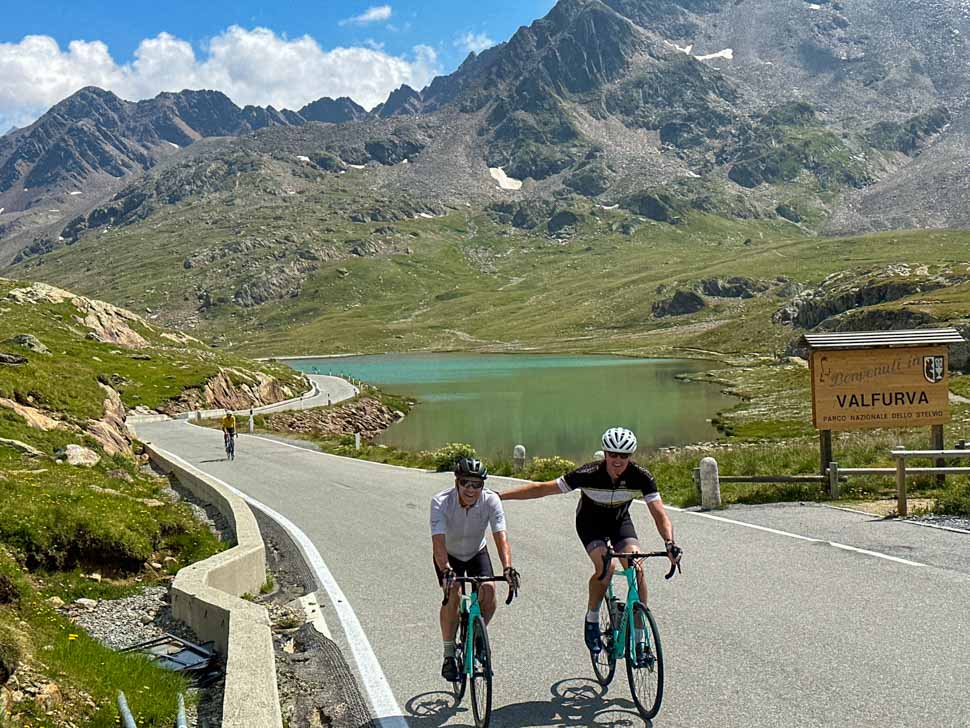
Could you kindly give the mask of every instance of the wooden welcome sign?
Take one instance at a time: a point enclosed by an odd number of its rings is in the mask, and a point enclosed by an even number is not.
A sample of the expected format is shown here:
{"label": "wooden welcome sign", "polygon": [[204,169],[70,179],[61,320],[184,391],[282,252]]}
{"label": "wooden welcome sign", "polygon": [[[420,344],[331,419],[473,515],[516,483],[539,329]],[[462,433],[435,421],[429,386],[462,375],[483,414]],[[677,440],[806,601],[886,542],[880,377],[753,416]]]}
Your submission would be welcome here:
{"label": "wooden welcome sign", "polygon": [[945,345],[919,347],[836,350],[815,350],[811,357],[813,421],[816,428],[822,430],[845,430],[939,425],[950,421],[948,389],[948,349]]}

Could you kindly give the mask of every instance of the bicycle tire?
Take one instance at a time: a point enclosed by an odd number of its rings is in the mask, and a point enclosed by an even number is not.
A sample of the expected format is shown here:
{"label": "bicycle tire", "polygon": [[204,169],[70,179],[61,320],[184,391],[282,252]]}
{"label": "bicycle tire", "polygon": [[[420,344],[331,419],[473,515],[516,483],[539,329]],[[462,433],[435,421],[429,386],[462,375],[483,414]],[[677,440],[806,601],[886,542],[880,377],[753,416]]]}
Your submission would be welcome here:
{"label": "bicycle tire", "polygon": [[484,620],[480,615],[475,620],[473,632],[474,637],[473,652],[473,673],[471,681],[471,687],[472,705],[476,728],[485,728],[489,725],[492,703],[492,674],[490,646]]}
{"label": "bicycle tire", "polygon": [[466,691],[467,681],[467,673],[464,672],[465,668],[464,657],[466,634],[467,636],[467,625],[466,620],[462,619],[460,628],[459,637],[456,643],[455,657],[458,665],[459,673],[458,680],[452,682],[452,690],[455,701],[455,707],[459,706]]}
{"label": "bicycle tire", "polygon": [[615,596],[605,600],[600,610],[600,623],[602,650],[597,654],[590,653],[594,673],[599,684],[605,687],[610,684],[615,674],[616,662],[616,655],[613,641],[618,618],[617,609],[618,600]]}
{"label": "bicycle tire", "polygon": [[637,665],[635,645],[635,637],[628,637],[626,648],[626,668],[632,697],[638,711],[645,720],[650,720],[658,714],[661,706],[664,686],[664,673],[663,652],[658,629],[652,613],[639,601],[632,605],[633,619],[630,624],[631,631],[640,619],[648,628],[647,641],[652,659],[645,665]]}

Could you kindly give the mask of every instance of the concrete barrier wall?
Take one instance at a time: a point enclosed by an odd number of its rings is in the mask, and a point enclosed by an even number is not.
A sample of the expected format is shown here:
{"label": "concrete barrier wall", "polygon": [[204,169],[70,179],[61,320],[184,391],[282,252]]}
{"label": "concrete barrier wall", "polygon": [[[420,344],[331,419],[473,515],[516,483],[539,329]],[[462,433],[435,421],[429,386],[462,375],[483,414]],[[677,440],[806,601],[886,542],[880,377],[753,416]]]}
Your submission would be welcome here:
{"label": "concrete barrier wall", "polygon": [[199,499],[215,506],[228,521],[234,532],[236,545],[226,551],[181,569],[173,582],[171,594],[173,616],[189,625],[202,640],[214,642],[218,651],[226,657],[226,682],[223,703],[223,728],[282,728],[273,644],[269,618],[265,608],[239,598],[243,593],[258,594],[266,578],[265,548],[255,518],[244,500],[173,454],[147,444],[146,448],[154,462],[165,472],[172,474]]}
{"label": "concrete barrier wall", "polygon": [[132,414],[128,413],[125,418],[126,424],[133,425],[166,421],[172,419],[167,415],[162,414],[148,415]]}

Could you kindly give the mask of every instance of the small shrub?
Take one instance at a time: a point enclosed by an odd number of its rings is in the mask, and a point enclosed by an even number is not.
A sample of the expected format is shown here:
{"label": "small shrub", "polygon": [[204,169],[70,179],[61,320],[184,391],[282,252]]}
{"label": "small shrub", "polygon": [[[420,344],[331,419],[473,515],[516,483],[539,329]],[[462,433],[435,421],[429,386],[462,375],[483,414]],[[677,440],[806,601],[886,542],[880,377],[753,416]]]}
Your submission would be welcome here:
{"label": "small shrub", "polygon": [[576,468],[576,464],[569,460],[558,456],[543,458],[536,458],[527,464],[523,472],[523,477],[535,481],[545,481],[552,480]]}
{"label": "small shrub", "polygon": [[431,453],[432,463],[434,470],[438,472],[445,472],[453,469],[457,460],[463,457],[468,457],[477,458],[477,452],[471,445],[463,443],[450,443],[445,446]]}
{"label": "small shrub", "polygon": [[962,481],[949,484],[945,491],[937,498],[935,509],[936,513],[944,515],[950,515],[966,517],[970,517],[970,481]]}

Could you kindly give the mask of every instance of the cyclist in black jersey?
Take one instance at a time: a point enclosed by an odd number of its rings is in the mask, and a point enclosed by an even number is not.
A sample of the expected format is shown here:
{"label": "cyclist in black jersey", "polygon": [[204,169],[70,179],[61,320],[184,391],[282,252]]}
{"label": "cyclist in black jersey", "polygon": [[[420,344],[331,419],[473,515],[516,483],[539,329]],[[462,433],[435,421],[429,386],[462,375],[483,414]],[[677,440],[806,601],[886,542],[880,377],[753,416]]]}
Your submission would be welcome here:
{"label": "cyclist in black jersey", "polygon": [[[674,542],[673,528],[664,508],[655,480],[650,472],[630,459],[638,445],[633,432],[624,428],[612,428],[603,433],[602,442],[605,459],[587,464],[553,481],[530,483],[499,493],[502,500],[526,500],[577,490],[581,492],[576,514],[576,531],[595,569],[589,581],[587,613],[584,625],[584,638],[588,648],[595,653],[602,649],[599,624],[599,611],[610,580],[599,580],[608,544],[617,552],[635,553],[641,550],[630,512],[630,504],[635,498],[643,497],[673,565],[679,562],[683,551]],[[638,589],[642,599],[646,602],[647,590],[643,573],[638,561],[636,565]],[[609,575],[614,571],[611,563]]]}

